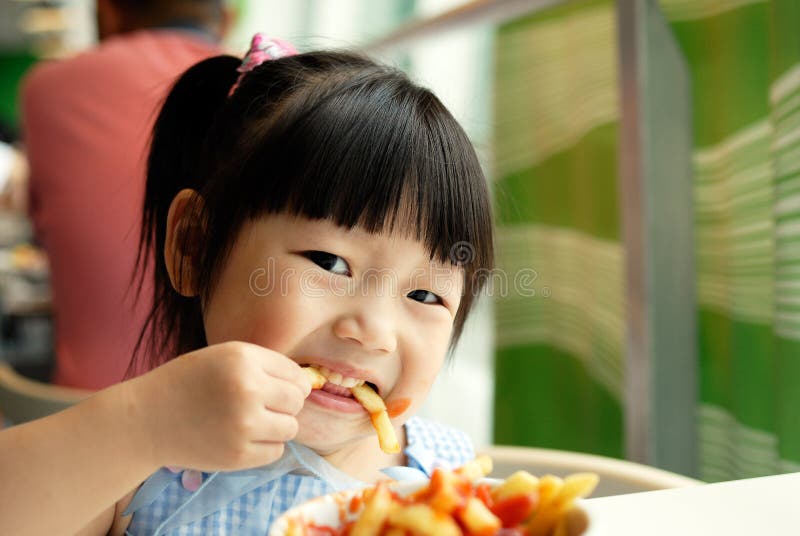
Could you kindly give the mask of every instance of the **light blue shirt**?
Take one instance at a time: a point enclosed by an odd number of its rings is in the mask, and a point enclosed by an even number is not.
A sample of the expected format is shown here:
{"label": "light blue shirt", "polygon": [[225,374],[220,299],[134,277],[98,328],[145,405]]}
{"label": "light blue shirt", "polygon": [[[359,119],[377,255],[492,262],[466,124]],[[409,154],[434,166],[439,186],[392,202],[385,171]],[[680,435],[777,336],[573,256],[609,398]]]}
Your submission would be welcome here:
{"label": "light blue shirt", "polygon": [[[163,469],[154,474],[140,487],[126,512],[134,514],[126,534],[131,536],[240,535],[265,535],[273,522],[288,509],[318,496],[343,489],[359,488],[364,484],[338,471],[313,452],[300,445],[289,443],[282,460],[263,467],[244,471],[204,474],[203,485],[195,492],[184,489],[179,475]],[[431,421],[412,416],[405,424],[408,467],[388,468],[385,472],[396,480],[428,477],[435,466],[455,468],[474,458],[474,451],[467,434]]]}

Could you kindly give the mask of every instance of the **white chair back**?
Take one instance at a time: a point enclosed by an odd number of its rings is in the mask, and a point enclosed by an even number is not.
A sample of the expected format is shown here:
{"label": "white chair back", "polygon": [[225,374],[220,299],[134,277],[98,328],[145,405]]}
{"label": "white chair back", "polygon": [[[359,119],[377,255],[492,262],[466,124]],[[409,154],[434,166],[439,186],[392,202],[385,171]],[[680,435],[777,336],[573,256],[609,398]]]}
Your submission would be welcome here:
{"label": "white chair back", "polygon": [[591,497],[598,497],[697,485],[703,482],[685,476],[629,461],[588,454],[547,449],[507,446],[490,446],[479,452],[490,456],[494,463],[494,469],[490,476],[496,478],[504,478],[518,470],[525,470],[537,476],[548,474],[560,476],[576,472],[593,472],[598,474],[600,478],[599,485]]}
{"label": "white chair back", "polygon": [[[64,409],[90,395],[91,391],[61,387],[32,380],[19,375],[14,369],[7,364],[0,362],[0,415],[15,424],[19,424],[32,420],[43,417]],[[0,418],[0,428],[2,428],[2,418]]]}

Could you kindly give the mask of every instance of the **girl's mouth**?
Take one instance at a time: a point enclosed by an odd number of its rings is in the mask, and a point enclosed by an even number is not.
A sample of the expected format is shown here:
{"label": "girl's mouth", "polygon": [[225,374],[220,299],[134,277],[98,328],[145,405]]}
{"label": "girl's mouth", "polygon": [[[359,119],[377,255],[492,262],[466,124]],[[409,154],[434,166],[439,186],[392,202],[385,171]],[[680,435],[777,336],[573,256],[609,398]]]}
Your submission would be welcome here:
{"label": "girl's mouth", "polygon": [[333,383],[329,381],[323,385],[322,390],[328,393],[342,397],[353,398],[350,389]]}
{"label": "girl's mouth", "polygon": [[393,416],[397,416],[404,412],[410,404],[410,399],[398,399],[394,401],[392,409],[388,408],[383,399],[378,395],[376,386],[370,382],[352,377],[346,377],[322,367],[306,366],[305,371],[312,387],[312,391],[308,398],[322,407],[343,412],[357,412],[355,405],[360,405],[369,416],[378,437],[379,445],[382,451],[388,454],[395,454],[400,452],[400,444],[397,439],[396,431],[389,419]]}
{"label": "girl's mouth", "polygon": [[324,367],[319,367],[319,371],[328,379],[321,389],[314,389],[308,397],[309,400],[325,408],[337,411],[349,413],[364,413],[365,411],[363,407],[352,395],[350,388],[359,385],[366,384],[377,393],[378,391],[377,387],[374,383],[343,376]]}
{"label": "girl's mouth", "polygon": [[[337,384],[328,381],[323,385],[322,390],[328,393],[342,397],[350,398],[354,398],[350,389],[350,388]],[[378,393],[377,387],[371,382],[366,382],[366,381],[362,383],[366,385]]]}
{"label": "girl's mouth", "polygon": [[308,400],[324,408],[336,411],[348,413],[365,413],[366,411],[363,407],[352,395],[349,388],[344,388],[328,382],[322,388],[313,390],[307,399]]}
{"label": "girl's mouth", "polygon": [[349,391],[350,388],[360,385],[367,385],[377,393],[381,395],[377,385],[372,382],[352,377],[346,376],[322,366],[317,366],[316,368],[328,382],[321,388],[326,389],[333,394],[337,394],[341,396],[352,397]]}

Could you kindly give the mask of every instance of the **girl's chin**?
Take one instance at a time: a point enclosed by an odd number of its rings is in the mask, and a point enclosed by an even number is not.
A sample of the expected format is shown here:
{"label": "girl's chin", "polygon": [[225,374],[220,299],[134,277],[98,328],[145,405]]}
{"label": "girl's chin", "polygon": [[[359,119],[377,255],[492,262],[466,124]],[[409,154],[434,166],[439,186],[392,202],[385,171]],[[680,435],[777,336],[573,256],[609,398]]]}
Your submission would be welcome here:
{"label": "girl's chin", "polygon": [[342,431],[328,430],[321,429],[314,432],[310,432],[300,433],[296,436],[295,441],[311,449],[321,456],[327,456],[344,450],[348,450],[358,445],[365,437],[374,436],[374,432],[346,434]]}
{"label": "girl's chin", "polygon": [[359,414],[355,413],[333,412],[327,409],[310,406],[308,401],[298,417],[299,431],[295,440],[322,455],[326,455],[358,442],[366,437],[375,437],[375,431],[366,412]]}

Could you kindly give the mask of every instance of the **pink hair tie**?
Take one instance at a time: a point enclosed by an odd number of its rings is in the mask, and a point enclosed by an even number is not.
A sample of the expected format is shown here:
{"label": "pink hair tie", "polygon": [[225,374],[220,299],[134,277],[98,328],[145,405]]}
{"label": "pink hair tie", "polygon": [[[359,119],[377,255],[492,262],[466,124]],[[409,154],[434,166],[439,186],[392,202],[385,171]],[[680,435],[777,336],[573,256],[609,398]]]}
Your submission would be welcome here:
{"label": "pink hair tie", "polygon": [[296,55],[299,52],[288,42],[278,38],[271,38],[262,33],[256,33],[252,38],[250,47],[237,71],[241,73],[229,92],[229,96],[237,89],[244,76],[249,72],[266,61],[277,59],[288,56]]}

